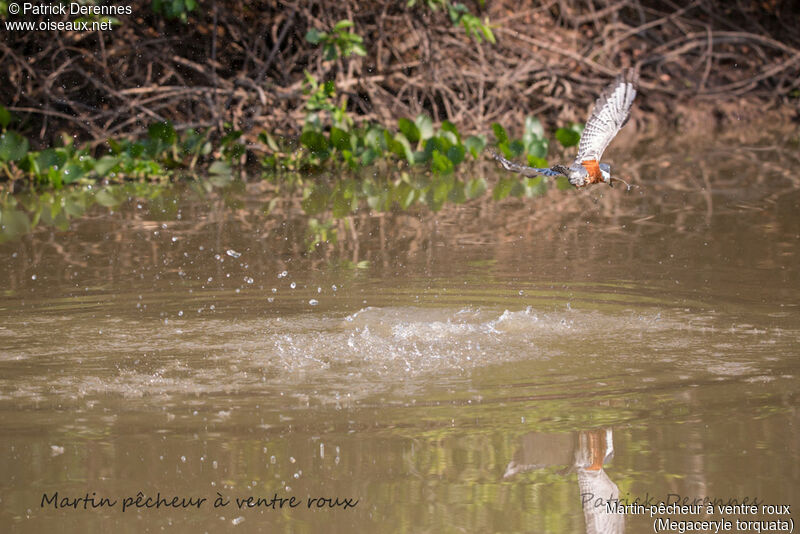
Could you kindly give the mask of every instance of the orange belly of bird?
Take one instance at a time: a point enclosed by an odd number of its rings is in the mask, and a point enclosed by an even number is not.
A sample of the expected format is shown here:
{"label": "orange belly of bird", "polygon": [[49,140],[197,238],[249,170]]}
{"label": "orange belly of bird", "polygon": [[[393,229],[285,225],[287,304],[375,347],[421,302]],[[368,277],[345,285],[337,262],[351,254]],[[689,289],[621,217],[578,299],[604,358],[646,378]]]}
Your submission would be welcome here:
{"label": "orange belly of bird", "polygon": [[598,161],[594,160],[588,160],[580,162],[588,172],[588,177],[587,181],[589,185],[590,184],[598,183],[603,181]]}

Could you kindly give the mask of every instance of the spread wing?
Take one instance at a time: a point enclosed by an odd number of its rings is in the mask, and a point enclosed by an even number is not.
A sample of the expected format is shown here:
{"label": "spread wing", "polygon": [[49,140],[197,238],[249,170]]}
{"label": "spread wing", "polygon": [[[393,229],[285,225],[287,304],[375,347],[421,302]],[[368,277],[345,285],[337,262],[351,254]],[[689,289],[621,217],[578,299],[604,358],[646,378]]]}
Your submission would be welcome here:
{"label": "spread wing", "polygon": [[605,149],[611,141],[628,120],[632,104],[637,92],[638,75],[633,69],[626,69],[610,85],[606,87],[597,100],[580,139],[578,154],[575,161],[579,163],[586,160],[594,160],[599,161]]}
{"label": "spread wing", "polygon": [[495,159],[507,170],[519,173],[526,177],[543,176],[549,176],[547,177],[558,176],[564,174],[553,169],[545,168],[538,168],[520,165],[510,161],[492,150],[490,153],[494,159]]}

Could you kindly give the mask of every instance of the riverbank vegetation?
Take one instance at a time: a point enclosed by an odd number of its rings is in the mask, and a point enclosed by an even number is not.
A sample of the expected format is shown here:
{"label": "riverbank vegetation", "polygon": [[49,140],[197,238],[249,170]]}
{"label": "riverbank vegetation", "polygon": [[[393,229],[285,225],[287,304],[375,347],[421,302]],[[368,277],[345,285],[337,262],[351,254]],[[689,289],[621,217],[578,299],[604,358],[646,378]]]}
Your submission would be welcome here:
{"label": "riverbank vegetation", "polygon": [[[24,189],[47,190],[72,185],[108,185],[103,191],[124,191],[112,184],[202,179],[212,186],[224,186],[238,179],[269,183],[277,195],[298,195],[307,214],[320,217],[312,241],[326,240],[331,218],[347,217],[364,204],[379,211],[424,204],[437,211],[447,201],[460,203],[489,193],[493,199],[541,195],[549,185],[566,188],[566,183],[506,174],[487,178],[478,163],[490,144],[509,158],[540,167],[570,158],[587,111],[600,89],[625,65],[641,72],[641,93],[629,132],[713,124],[740,130],[765,119],[791,124],[800,114],[800,37],[788,21],[800,14],[793,2],[767,2],[756,5],[697,0],[682,7],[637,0],[579,2],[571,0],[529,3],[435,0],[371,3],[312,1],[241,3],[135,0],[129,16],[88,15],[82,18],[112,23],[113,31],[78,32],[6,31],[0,51],[0,113],[0,223],[21,228],[81,212],[88,202],[72,201],[81,194],[53,195],[59,202],[32,204],[24,224],[11,194]],[[11,16],[6,2],[0,2],[0,22],[40,22],[45,16]],[[90,201],[116,206],[116,192]]]}
{"label": "riverbank vegetation", "polygon": [[[697,0],[680,8],[638,0],[599,2],[560,1],[529,3],[435,0],[372,3],[312,1],[241,3],[236,2],[132,1],[130,16],[87,15],[81,19],[111,22],[113,31],[78,32],[8,31],[0,47],[0,85],[7,88],[0,102],[0,177],[8,187],[57,187],[81,181],[160,180],[201,173],[222,180],[233,176],[266,177],[323,170],[356,170],[378,164],[447,175],[464,162],[479,158],[486,143],[496,143],[504,154],[544,165],[549,148],[573,145],[588,107],[604,83],[626,65],[640,69],[642,89],[635,120],[676,123],[695,120],[702,110],[718,120],[756,118],[774,111],[790,121],[800,108],[800,37],[789,22],[800,13],[793,2],[768,2],[756,5]],[[41,22],[47,16],[10,15],[7,2],[0,2],[1,22]],[[516,142],[504,132],[517,132]],[[561,143],[546,142],[554,135]]]}

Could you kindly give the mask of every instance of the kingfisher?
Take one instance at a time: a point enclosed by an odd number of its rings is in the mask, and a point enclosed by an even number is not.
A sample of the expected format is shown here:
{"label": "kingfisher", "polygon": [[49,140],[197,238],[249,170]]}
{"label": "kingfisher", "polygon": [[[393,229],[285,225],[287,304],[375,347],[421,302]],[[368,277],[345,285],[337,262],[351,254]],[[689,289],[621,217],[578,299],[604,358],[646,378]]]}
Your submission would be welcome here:
{"label": "kingfisher", "polygon": [[631,107],[637,92],[638,82],[638,73],[632,69],[624,69],[611,84],[606,87],[596,101],[593,109],[581,135],[576,158],[570,166],[555,165],[550,168],[538,168],[520,165],[510,161],[496,153],[491,153],[505,169],[529,177],[542,175],[550,177],[562,175],[567,177],[570,183],[578,188],[588,185],[602,182],[613,186],[613,181],[619,181],[629,185],[621,179],[611,176],[610,165],[599,162],[605,149],[629,119]]}

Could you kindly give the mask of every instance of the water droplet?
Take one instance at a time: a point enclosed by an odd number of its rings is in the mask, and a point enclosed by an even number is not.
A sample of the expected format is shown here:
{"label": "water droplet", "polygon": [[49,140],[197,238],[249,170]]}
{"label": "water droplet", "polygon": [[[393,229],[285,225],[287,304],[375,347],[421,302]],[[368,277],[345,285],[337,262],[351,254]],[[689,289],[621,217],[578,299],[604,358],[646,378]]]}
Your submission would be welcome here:
{"label": "water droplet", "polygon": [[319,303],[320,302],[316,299],[310,299],[309,301],[309,305],[313,306],[317,306]]}
{"label": "water droplet", "polygon": [[290,288],[294,289],[296,288],[296,284],[297,283],[293,282],[290,284]]}
{"label": "water droplet", "polygon": [[278,274],[278,279],[286,277],[288,275],[288,271],[285,270]]}
{"label": "water droplet", "polygon": [[247,284],[252,284],[254,283],[254,279],[251,277],[248,276],[244,277],[244,279]]}
{"label": "water droplet", "polygon": [[35,281],[37,279],[37,275],[35,274],[31,276],[31,279]]}

